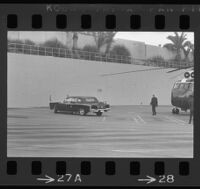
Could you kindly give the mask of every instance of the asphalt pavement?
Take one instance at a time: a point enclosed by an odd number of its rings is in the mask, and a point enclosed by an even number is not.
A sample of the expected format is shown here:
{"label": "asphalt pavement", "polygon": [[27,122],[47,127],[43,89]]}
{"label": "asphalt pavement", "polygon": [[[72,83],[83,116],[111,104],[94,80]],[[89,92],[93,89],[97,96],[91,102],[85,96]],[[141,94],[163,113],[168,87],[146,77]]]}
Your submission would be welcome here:
{"label": "asphalt pavement", "polygon": [[178,116],[171,113],[172,106],[162,106],[158,107],[156,116],[152,116],[150,106],[113,106],[109,112],[105,113],[101,116],[92,115],[92,114],[84,116],[61,113],[55,114],[48,108],[16,108],[8,109],[8,126],[7,149],[8,157],[95,157],[146,157],[183,158],[189,158],[193,157],[193,124],[188,124],[189,117],[189,113],[185,112],[181,112]]}

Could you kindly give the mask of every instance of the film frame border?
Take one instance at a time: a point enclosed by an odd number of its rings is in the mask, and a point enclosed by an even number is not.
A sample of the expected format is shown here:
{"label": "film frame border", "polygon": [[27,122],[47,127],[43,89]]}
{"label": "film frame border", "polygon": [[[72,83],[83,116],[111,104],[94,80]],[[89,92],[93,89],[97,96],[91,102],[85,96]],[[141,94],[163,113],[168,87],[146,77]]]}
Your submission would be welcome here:
{"label": "film frame border", "polygon": [[[2,61],[0,73],[0,82],[4,89],[0,96],[0,101],[2,108],[1,113],[2,117],[1,122],[0,143],[0,147],[3,151],[0,156],[1,165],[0,178],[0,185],[12,184],[13,185],[40,185],[43,183],[36,181],[37,175],[42,176],[47,173],[55,177],[57,173],[64,173],[68,171],[74,175],[81,174],[83,182],[56,183],[54,182],[50,185],[93,186],[143,186],[147,184],[137,182],[138,174],[140,178],[149,175],[154,176],[161,173],[168,174],[173,173],[177,179],[175,183],[171,184],[167,184],[153,183],[157,186],[196,186],[200,185],[198,178],[198,170],[200,165],[198,164],[200,151],[200,143],[198,139],[198,134],[200,130],[197,125],[200,121],[198,116],[199,114],[198,103],[195,103],[194,136],[194,158],[120,158],[69,158],[65,157],[61,158],[23,158],[7,157],[7,104],[7,31],[58,31],[96,31],[113,31],[111,30],[124,31],[194,31],[195,37],[195,42],[194,71],[198,73],[200,66],[197,64],[200,57],[197,52],[200,42],[198,20],[200,14],[198,6],[195,10],[194,6],[163,5],[161,9],[167,12],[159,11],[161,7],[156,5],[136,6],[135,4],[131,11],[130,5],[121,5],[117,6],[99,5],[90,7],[83,5],[69,5],[66,10],[51,12],[47,12],[47,5],[34,5],[31,7],[28,5],[20,6],[22,5],[2,5],[0,13],[0,40],[3,44],[0,48],[0,56]],[[67,28],[56,28],[56,14],[67,15]],[[116,15],[116,28],[105,29],[105,19],[107,15]],[[91,29],[85,29],[81,28],[81,15],[91,15]],[[31,19],[33,15],[41,15],[43,26],[35,29],[32,28]],[[130,15],[139,15],[141,20],[141,25],[136,29],[130,27]],[[8,15],[17,15],[17,27],[12,28],[7,28],[7,23]],[[180,16],[189,16],[190,20],[190,27],[184,29],[179,27],[180,20]],[[163,17],[154,18],[158,15],[165,15],[165,28],[155,28],[155,19],[158,24]],[[194,93],[195,97],[199,97],[199,76],[195,74],[195,82]],[[136,166],[139,171],[131,173],[130,166]],[[32,165],[38,167],[31,170]],[[89,171],[86,171],[89,161]],[[105,165],[111,169],[105,170]],[[176,10],[174,12],[168,11],[172,9]],[[103,18],[98,18],[101,13]],[[185,171],[188,167],[189,172]],[[183,13],[183,7],[186,10]],[[41,172],[37,170],[41,168]]]}

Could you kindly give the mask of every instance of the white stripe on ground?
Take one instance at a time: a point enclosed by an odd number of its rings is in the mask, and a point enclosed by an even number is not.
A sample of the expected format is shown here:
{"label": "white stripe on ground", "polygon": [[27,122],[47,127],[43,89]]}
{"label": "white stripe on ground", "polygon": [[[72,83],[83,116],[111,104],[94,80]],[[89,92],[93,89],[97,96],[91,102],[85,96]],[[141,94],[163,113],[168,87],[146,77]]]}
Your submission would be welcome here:
{"label": "white stripe on ground", "polygon": [[134,121],[137,123],[139,123],[137,119],[137,118],[134,117]]}
{"label": "white stripe on ground", "polygon": [[102,121],[105,121],[106,119],[106,117],[103,117]]}
{"label": "white stripe on ground", "polygon": [[164,116],[165,118],[173,122],[183,125],[187,124],[187,122],[174,118],[173,118],[169,116]]}
{"label": "white stripe on ground", "polygon": [[134,112],[129,112],[127,113],[131,114],[133,120],[134,119],[135,122],[138,123],[142,124],[146,124],[146,123],[142,117]]}
{"label": "white stripe on ground", "polygon": [[138,115],[137,114],[137,118],[143,123],[145,124],[147,123],[143,120],[145,119],[142,119],[142,117]]}

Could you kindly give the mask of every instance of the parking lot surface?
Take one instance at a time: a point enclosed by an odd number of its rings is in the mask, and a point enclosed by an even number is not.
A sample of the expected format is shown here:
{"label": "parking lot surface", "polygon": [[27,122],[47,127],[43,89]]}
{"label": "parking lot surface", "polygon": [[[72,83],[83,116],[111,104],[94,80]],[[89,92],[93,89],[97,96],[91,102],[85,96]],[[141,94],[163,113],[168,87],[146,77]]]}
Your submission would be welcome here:
{"label": "parking lot surface", "polygon": [[185,112],[181,112],[178,116],[171,113],[172,106],[162,106],[158,107],[156,116],[152,116],[150,106],[113,106],[109,112],[105,113],[101,116],[91,115],[82,116],[63,113],[54,114],[49,108],[16,108],[8,109],[8,126],[7,153],[8,157],[95,157],[159,157],[172,158],[176,157],[183,158],[193,157],[193,124],[188,124],[189,114]]}

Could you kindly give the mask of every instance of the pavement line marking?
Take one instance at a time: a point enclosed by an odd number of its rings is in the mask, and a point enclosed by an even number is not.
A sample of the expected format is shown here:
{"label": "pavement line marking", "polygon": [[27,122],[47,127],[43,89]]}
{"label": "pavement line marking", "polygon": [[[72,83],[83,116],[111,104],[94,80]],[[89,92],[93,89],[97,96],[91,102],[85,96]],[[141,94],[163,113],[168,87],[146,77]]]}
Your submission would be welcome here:
{"label": "pavement line marking", "polygon": [[133,118],[136,123],[139,123],[137,119],[138,118],[133,117],[135,118]]}
{"label": "pavement line marking", "polygon": [[167,116],[163,116],[166,118],[171,121],[179,124],[183,125],[187,124],[185,123],[187,122],[177,119]]}
{"label": "pavement line marking", "polygon": [[168,120],[173,122],[176,123],[183,125],[183,123],[182,122],[178,122],[177,120],[170,118],[172,117],[165,116],[166,120],[167,118]]}
{"label": "pavement line marking", "polygon": [[136,123],[140,124],[144,123],[142,124],[146,124],[146,122],[137,114],[135,114],[135,112],[127,112],[130,113],[133,117],[132,118]]}
{"label": "pavement line marking", "polygon": [[106,119],[106,117],[103,117],[102,121],[105,121]]}
{"label": "pavement line marking", "polygon": [[178,118],[173,118],[173,119],[183,123],[188,123],[182,120],[176,119]]}
{"label": "pavement line marking", "polygon": [[145,124],[146,124],[146,123],[142,117],[138,115],[137,114],[137,118],[142,122]]}
{"label": "pavement line marking", "polygon": [[186,122],[178,119],[176,118],[172,118],[172,120],[174,120],[178,123],[186,124]]}

